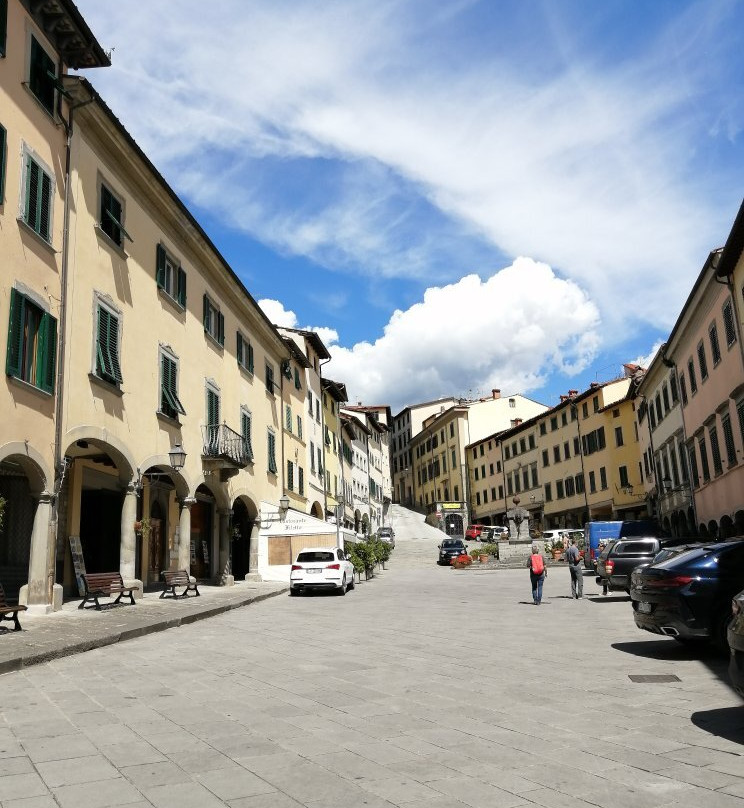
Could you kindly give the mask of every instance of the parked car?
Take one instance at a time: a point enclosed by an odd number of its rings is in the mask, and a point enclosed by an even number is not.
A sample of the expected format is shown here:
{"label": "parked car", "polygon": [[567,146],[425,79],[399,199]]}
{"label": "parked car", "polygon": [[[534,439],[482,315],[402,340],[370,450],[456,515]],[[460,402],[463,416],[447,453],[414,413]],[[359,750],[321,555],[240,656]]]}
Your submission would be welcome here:
{"label": "parked car", "polygon": [[336,594],[343,596],[347,590],[354,588],[354,572],[352,564],[341,548],[306,548],[299,552],[290,572],[290,595],[297,596],[304,591],[319,590],[335,590]]}
{"label": "parked car", "polygon": [[491,540],[496,541],[505,539],[509,539],[510,533],[509,528],[505,526],[498,525],[491,528],[492,533]]}
{"label": "parked car", "polygon": [[453,560],[462,554],[468,554],[467,547],[462,539],[453,539],[449,538],[443,540],[438,547],[439,551],[438,564],[451,564]]}
{"label": "parked car", "polygon": [[739,537],[722,542],[701,544],[660,562],[635,570],[631,576],[631,594],[635,623],[639,628],[655,633],[673,637],[679,641],[709,639],[723,649],[726,645],[728,626],[732,616],[731,600],[744,586],[744,539]]}
{"label": "parked car", "polygon": [[388,543],[394,548],[395,546],[395,534],[393,528],[388,526],[383,526],[378,529],[377,535],[379,539]]}
{"label": "parked car", "polygon": [[622,525],[622,521],[593,521],[586,524],[584,528],[584,543],[585,547],[584,564],[585,568],[593,570],[596,566],[596,561],[599,554],[599,546],[602,541],[606,542],[620,537],[620,529]]}
{"label": "parked car", "polygon": [[609,591],[624,591],[629,593],[630,587],[630,576],[634,569],[640,565],[650,564],[661,548],[660,539],[651,537],[646,537],[635,539],[627,539],[623,538],[610,541],[598,556],[596,566],[596,581],[603,589],[605,594]]}
{"label": "parked car", "polygon": [[483,531],[485,526],[480,524],[474,524],[468,526],[465,533],[465,540],[479,540]]}

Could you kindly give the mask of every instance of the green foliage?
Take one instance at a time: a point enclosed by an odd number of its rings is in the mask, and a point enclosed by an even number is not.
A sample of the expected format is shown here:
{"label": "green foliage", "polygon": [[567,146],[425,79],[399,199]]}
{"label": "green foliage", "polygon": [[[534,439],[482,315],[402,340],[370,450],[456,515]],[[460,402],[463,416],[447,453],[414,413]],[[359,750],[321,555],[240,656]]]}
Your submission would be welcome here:
{"label": "green foliage", "polygon": [[480,549],[480,554],[486,554],[490,556],[492,555],[498,557],[498,551],[499,549],[498,544],[492,543],[483,545]]}
{"label": "green foliage", "polygon": [[391,552],[391,547],[388,543],[376,538],[371,541],[374,549],[376,559],[378,563],[384,563],[389,560]]}
{"label": "green foliage", "polygon": [[472,550],[471,549],[470,554],[471,558],[475,560],[476,559],[480,556],[482,552],[480,548],[476,548]]}

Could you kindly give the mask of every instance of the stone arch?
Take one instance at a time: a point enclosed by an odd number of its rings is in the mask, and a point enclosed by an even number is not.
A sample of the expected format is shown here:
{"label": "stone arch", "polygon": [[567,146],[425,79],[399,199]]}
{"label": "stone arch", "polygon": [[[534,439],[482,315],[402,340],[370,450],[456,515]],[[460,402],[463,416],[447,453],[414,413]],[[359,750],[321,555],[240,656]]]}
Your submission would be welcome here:
{"label": "stone arch", "polygon": [[723,539],[729,538],[735,535],[734,523],[730,516],[726,515],[721,518],[720,527],[720,538]]}
{"label": "stone arch", "polygon": [[323,509],[320,503],[317,500],[313,502],[310,512],[310,515],[318,519],[323,520]]}
{"label": "stone arch", "polygon": [[740,536],[744,536],[744,510],[740,510],[735,513],[734,520],[734,525],[735,535]]}
{"label": "stone arch", "polygon": [[230,566],[236,582],[245,580],[247,575],[257,572],[258,564],[258,543],[260,527],[259,521],[259,508],[250,494],[246,490],[233,499],[232,509],[230,544]]}
{"label": "stone arch", "polygon": [[719,532],[719,526],[715,520],[710,520],[707,525],[708,533],[711,538],[718,538]]}
{"label": "stone arch", "polygon": [[70,447],[81,441],[91,443],[109,454],[119,472],[120,477],[123,482],[129,482],[136,474],[137,465],[129,450],[119,438],[104,429],[93,426],[81,426],[68,431],[64,438],[65,446]]}
{"label": "stone arch", "polygon": [[170,476],[176,490],[176,494],[180,499],[184,499],[189,496],[192,489],[192,483],[184,469],[176,470],[170,466],[170,460],[168,454],[162,454],[158,455],[153,455],[144,459],[137,469],[143,474],[153,469],[158,473]]}
{"label": "stone arch", "polygon": [[26,442],[19,441],[7,443],[0,447],[0,464],[7,460],[18,463],[21,467],[28,480],[30,489],[35,494],[40,494],[46,490],[50,490],[54,478],[49,467],[41,454]]}

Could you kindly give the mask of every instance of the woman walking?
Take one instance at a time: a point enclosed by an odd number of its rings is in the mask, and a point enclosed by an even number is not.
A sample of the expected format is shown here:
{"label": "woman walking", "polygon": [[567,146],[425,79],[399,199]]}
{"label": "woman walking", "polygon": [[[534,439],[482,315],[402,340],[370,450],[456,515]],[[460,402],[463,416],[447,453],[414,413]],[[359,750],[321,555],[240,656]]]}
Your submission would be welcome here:
{"label": "woman walking", "polygon": [[533,543],[531,548],[532,552],[528,560],[527,566],[529,567],[532,590],[533,601],[535,605],[540,605],[542,598],[542,591],[544,579],[547,575],[547,570],[543,556],[539,553],[539,547],[537,543]]}

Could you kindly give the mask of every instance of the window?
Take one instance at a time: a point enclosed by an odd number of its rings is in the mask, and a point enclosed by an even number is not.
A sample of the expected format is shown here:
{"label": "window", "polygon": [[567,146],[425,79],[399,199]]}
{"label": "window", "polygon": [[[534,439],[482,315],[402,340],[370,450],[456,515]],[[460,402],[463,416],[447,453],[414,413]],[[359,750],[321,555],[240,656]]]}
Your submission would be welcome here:
{"label": "window", "polygon": [[589,403],[585,402],[582,405],[582,416],[585,420],[588,416],[588,404]]}
{"label": "window", "polygon": [[451,453],[451,460],[452,468],[455,469],[456,467],[456,450],[452,448]]}
{"label": "window", "polygon": [[656,416],[658,422],[660,423],[663,419],[663,414],[660,395],[657,393],[654,400]]}
{"label": "window", "polygon": [[677,377],[673,372],[670,377],[670,385],[671,399],[673,404],[677,402],[678,400]]}
{"label": "window", "polygon": [[615,433],[616,447],[620,447],[624,445],[622,427],[615,427]]}
{"label": "window", "polygon": [[310,416],[312,417],[313,415],[313,396],[312,391],[308,390],[308,411]]}
{"label": "window", "polygon": [[267,466],[270,473],[275,474],[277,473],[276,457],[276,438],[273,430],[269,429],[267,434],[268,446],[267,445],[268,453],[268,462]]}
{"label": "window", "polygon": [[573,440],[573,451],[575,456],[579,455],[581,451],[581,446],[580,441],[578,437],[574,437]]}
{"label": "window", "polygon": [[265,366],[265,384],[267,391],[273,395],[275,389],[274,374],[274,370],[273,366],[268,363]]}
{"label": "window", "polygon": [[700,456],[701,467],[703,480],[706,482],[710,480],[710,472],[707,453],[707,448],[705,442],[704,435],[700,435],[698,438],[698,448]]}
{"label": "window", "polygon": [[714,367],[721,361],[721,355],[716,324],[714,321],[709,328],[709,338],[711,349],[711,354]]}
{"label": "window", "polygon": [[619,471],[620,487],[630,487],[629,481],[627,467],[625,466],[620,466],[618,470]]}
{"label": "window", "polygon": [[693,396],[697,391],[697,384],[695,372],[694,365],[692,358],[688,359],[688,372],[690,383],[690,392]]}
{"label": "window", "polygon": [[[493,476],[494,474],[494,464],[490,462],[489,467],[489,476]],[[444,469],[446,472],[446,462],[445,465]],[[443,457],[444,459],[444,454]]]}
{"label": "window", "polygon": [[119,318],[107,308],[99,304],[97,308],[96,366],[95,372],[97,376],[113,384],[119,385],[122,381],[122,376],[119,357]]}
{"label": "window", "polygon": [[454,425],[455,424],[451,423],[449,425],[449,432],[450,438],[453,438],[454,436]]}
{"label": "window", "polygon": [[539,484],[538,479],[537,465],[536,463],[531,466],[531,483],[533,488],[537,488]]}
{"label": "window", "polygon": [[665,383],[662,388],[662,396],[664,412],[664,417],[668,412],[670,408],[669,401],[668,387]]}
{"label": "window", "polygon": [[224,345],[224,317],[220,311],[212,301],[207,294],[203,294],[203,327],[205,332],[221,345]]}
{"label": "window", "polygon": [[[6,166],[6,154],[7,134],[5,128],[0,125],[0,205],[4,204],[4,193]],[[0,0],[0,6],[1,7],[4,0]],[[2,17],[0,16],[0,26],[2,23]],[[2,46],[2,39],[0,39],[0,46]],[[2,16],[2,11],[0,7],[0,14]],[[0,38],[2,34],[0,30]]]}
{"label": "window", "polygon": [[574,495],[575,491],[574,477],[568,477],[564,482],[565,489],[565,493],[566,497],[570,497]]}
{"label": "window", "polygon": [[123,207],[121,202],[108,187],[102,184],[100,191],[100,219],[99,224],[102,232],[106,234],[117,246],[122,246],[124,236],[132,242],[132,239],[124,228],[123,223]]}
{"label": "window", "polygon": [[593,409],[595,413],[599,411],[599,397],[595,396],[592,400],[593,405]]}
{"label": "window", "polygon": [[248,409],[243,407],[241,410],[241,416],[240,420],[241,426],[241,435],[243,439],[243,445],[244,451],[249,461],[253,461],[252,436],[252,417],[251,413]]}
{"label": "window", "polygon": [[701,340],[697,347],[697,353],[700,371],[701,381],[702,383],[708,378],[707,362],[704,344]]}
{"label": "window", "polygon": [[479,471],[477,467],[474,470],[474,480],[477,481],[478,481],[479,477]]}
{"label": "window", "polygon": [[480,506],[481,502],[481,497],[480,492],[476,492],[476,505]]}
{"label": "window", "polygon": [[316,448],[317,454],[317,470],[319,475],[322,475],[323,471],[322,456],[322,449],[320,446]]}
{"label": "window", "polygon": [[292,491],[294,486],[294,465],[292,461],[288,459],[287,464],[287,478],[286,485],[288,490]]}
{"label": "window", "polygon": [[732,302],[729,298],[724,305],[722,310],[727,346],[730,347],[736,340],[736,332]]}
{"label": "window", "polygon": [[546,431],[547,431],[546,427],[546,423],[544,421],[540,423],[539,428],[540,435],[542,436],[546,435]]}
{"label": "window", "polygon": [[303,438],[302,423],[302,419],[300,415],[297,415],[297,434],[298,438],[302,440]]}
{"label": "window", "polygon": [[519,445],[520,443],[520,452],[523,453],[526,451],[526,443],[525,438],[520,438]]}
{"label": "window", "polygon": [[559,463],[561,461],[560,450],[560,446],[554,446],[553,449],[553,458],[555,463]]}
{"label": "window", "polygon": [[7,375],[20,379],[50,394],[54,392],[56,362],[57,320],[13,287],[11,292],[6,371]]}
{"label": "window", "polygon": [[600,487],[602,490],[606,490],[608,486],[607,483],[607,476],[605,467],[600,467],[599,472],[600,470]]}
{"label": "window", "polygon": [[54,61],[32,34],[30,46],[30,63],[28,87],[44,108],[52,115],[54,114],[55,100],[55,92],[57,83],[56,68]]}
{"label": "window", "polygon": [[298,467],[298,491],[299,495],[304,496],[304,470],[302,467]]}
{"label": "window", "polygon": [[708,430],[711,449],[711,456],[713,463],[714,476],[719,476],[723,471],[718,434],[716,425],[712,424]]}
{"label": "window", "polygon": [[51,170],[46,170],[38,160],[27,150],[24,156],[23,193],[22,198],[21,217],[26,224],[44,240],[51,243],[52,218],[52,206],[54,191],[54,183]]}
{"label": "window", "polygon": [[536,447],[535,437],[533,433],[531,433],[528,438],[528,442],[530,450],[531,449],[535,449]]}
{"label": "window", "polygon": [[310,441],[310,454],[311,472],[315,473],[315,446],[314,442]]}
{"label": "window", "polygon": [[679,379],[679,384],[681,400],[684,407],[688,402],[686,383],[685,377],[683,373],[681,373]]}
{"label": "window", "polygon": [[583,474],[578,474],[575,478],[575,487],[576,493],[584,493],[584,478]]}
{"label": "window", "polygon": [[293,422],[291,406],[287,404],[285,407],[285,425],[288,432],[292,433],[292,428]]}
{"label": "window", "polygon": [[547,482],[544,486],[544,498],[546,502],[552,501],[552,484]]}
{"label": "window", "polygon": [[557,416],[554,416],[550,418],[551,431],[554,431],[558,429],[558,421]]}
{"label": "window", "polygon": [[[479,452],[481,457],[485,456],[484,455],[484,446],[482,443],[479,448]],[[436,444],[435,445],[436,447]]]}
{"label": "window", "polygon": [[562,480],[556,480],[556,499],[560,499],[564,498],[564,484]]}
{"label": "window", "polygon": [[529,477],[529,468],[523,468],[522,473],[522,485],[524,490],[528,490],[530,486]]}
{"label": "window", "polygon": [[567,411],[564,410],[561,415],[561,420],[562,426],[566,426],[567,424]]}
{"label": "window", "polygon": [[722,426],[728,466],[732,467],[737,464],[736,452],[732,427],[730,417],[728,413],[722,416]]}
{"label": "window", "polygon": [[298,368],[296,367],[295,366],[294,373],[294,381],[295,389],[300,390],[301,390],[301,382]]}
{"label": "window", "polygon": [[180,307],[185,308],[186,302],[186,274],[179,264],[165,249],[162,244],[157,244],[156,249],[156,280],[157,286],[178,303]]}
{"label": "window", "polygon": [[243,336],[240,332],[236,332],[236,338],[237,342],[236,353],[238,365],[249,373],[254,374],[254,351],[251,342]]}
{"label": "window", "polygon": [[220,411],[220,399],[219,392],[208,383],[206,387],[206,402],[205,453],[210,456],[216,456],[219,452],[219,433]]}
{"label": "window", "polygon": [[161,389],[160,402],[160,412],[170,418],[177,419],[179,413],[185,415],[185,410],[182,405],[178,396],[178,366],[176,358],[161,350],[160,373],[160,385]]}
{"label": "window", "polygon": [[316,421],[320,424],[321,418],[320,401],[316,398],[315,404],[316,414]]}
{"label": "window", "polygon": [[564,459],[566,460],[570,459],[570,444],[567,440],[563,445],[563,451]]}
{"label": "window", "polygon": [[595,472],[590,470],[589,475],[589,487],[590,493],[595,493],[597,489],[596,490],[596,485]]}
{"label": "window", "polygon": [[691,441],[688,447],[688,456],[689,460],[690,476],[692,483],[695,488],[699,487],[700,481],[695,450],[693,441]]}

